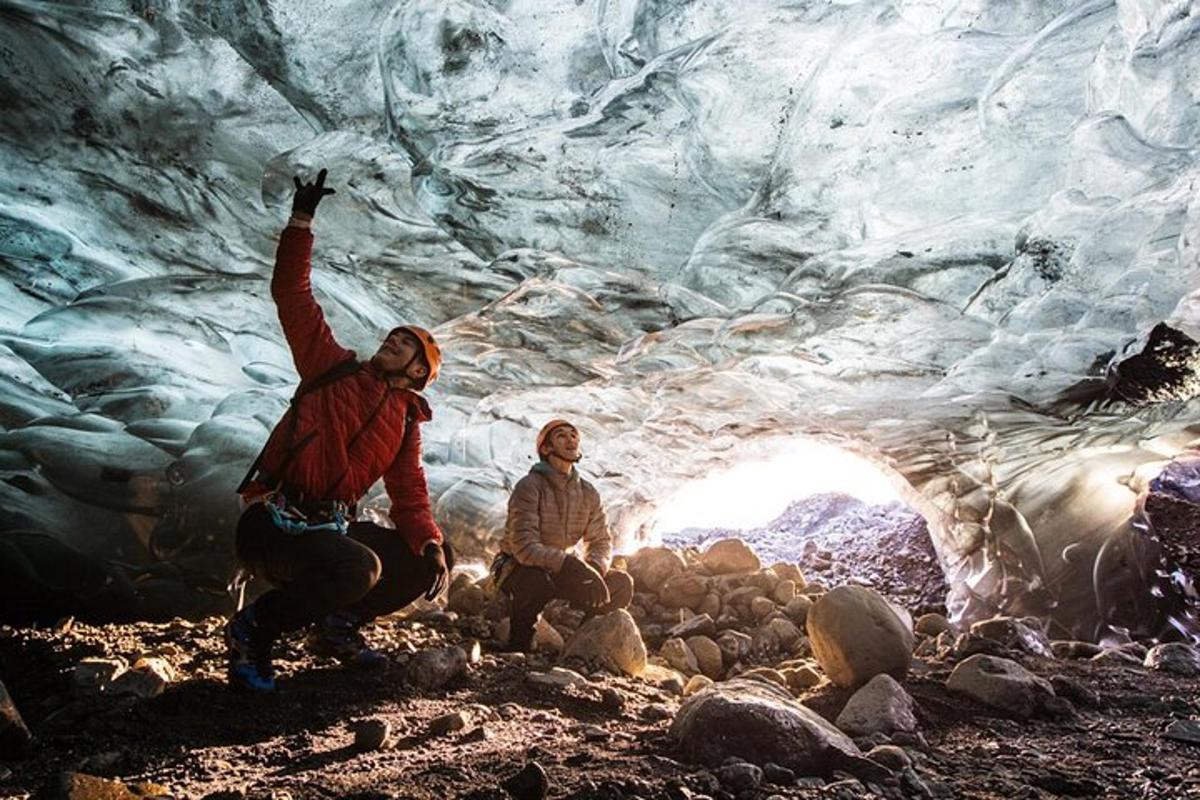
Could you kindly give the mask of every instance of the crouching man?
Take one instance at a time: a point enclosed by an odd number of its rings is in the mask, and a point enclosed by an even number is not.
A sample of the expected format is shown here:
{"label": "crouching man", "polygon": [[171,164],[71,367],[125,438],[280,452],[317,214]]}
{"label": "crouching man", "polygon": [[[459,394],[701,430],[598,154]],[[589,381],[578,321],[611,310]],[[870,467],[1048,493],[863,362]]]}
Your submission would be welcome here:
{"label": "crouching man", "polygon": [[[517,484],[509,500],[505,536],[492,570],[499,587],[512,598],[509,650],[525,652],[531,648],[535,625],[541,611],[554,598],[566,599],[575,608],[596,614],[627,607],[632,600],[634,584],[629,573],[609,569],[612,541],[597,489],[580,476],[574,465],[581,459],[579,430],[569,422],[561,419],[548,422],[537,435],[536,450],[539,460]],[[583,544],[583,559],[570,552],[581,540]]]}
{"label": "crouching man", "polygon": [[[297,181],[292,217],[279,242],[270,290],[301,381],[291,406],[272,431],[263,450],[238,490],[247,506],[236,527],[236,554],[242,567],[274,587],[236,614],[226,626],[230,684],[257,692],[275,689],[271,649],[278,635],[312,625],[306,645],[311,652],[358,664],[382,662],[385,656],[366,647],[360,629],[377,616],[397,610],[423,595],[432,600],[444,586],[454,558],[433,518],[421,456],[420,425],[432,418],[429,405],[419,392],[436,378],[442,354],[429,332],[410,325],[392,329],[370,360],[363,362],[336,341],[311,288],[312,219],[321,197],[334,191],[324,187],[324,169],[313,184]],[[355,520],[356,503],[381,476],[389,496],[395,530]]]}

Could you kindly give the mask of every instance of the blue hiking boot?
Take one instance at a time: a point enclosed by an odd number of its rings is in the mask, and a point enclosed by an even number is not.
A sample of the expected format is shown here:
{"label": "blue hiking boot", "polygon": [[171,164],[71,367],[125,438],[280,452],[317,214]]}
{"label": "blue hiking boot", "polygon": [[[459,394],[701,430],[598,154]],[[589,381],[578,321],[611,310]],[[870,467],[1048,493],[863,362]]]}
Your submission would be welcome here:
{"label": "blue hiking boot", "polygon": [[389,662],[388,657],[384,653],[368,647],[360,629],[365,622],[352,612],[340,611],[329,615],[313,626],[305,641],[305,649],[315,656],[335,658],[347,665],[364,666],[379,666]]}
{"label": "blue hiking boot", "polygon": [[230,619],[225,628],[225,638],[229,650],[228,681],[232,687],[257,692],[273,692],[276,688],[271,652],[273,637],[260,628],[255,618],[255,607],[251,605],[243,609]]}

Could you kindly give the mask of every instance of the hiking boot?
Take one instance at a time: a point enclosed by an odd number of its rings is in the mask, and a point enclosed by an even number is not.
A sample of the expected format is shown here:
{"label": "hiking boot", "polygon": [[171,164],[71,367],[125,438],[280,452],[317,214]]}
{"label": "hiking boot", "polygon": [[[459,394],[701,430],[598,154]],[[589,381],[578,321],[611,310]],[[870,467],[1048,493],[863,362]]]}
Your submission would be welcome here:
{"label": "hiking boot", "polygon": [[315,625],[306,638],[305,649],[315,656],[335,658],[347,665],[366,666],[380,666],[390,661],[384,653],[368,647],[360,630],[364,622],[356,615],[342,610],[329,615]]}
{"label": "hiking boot", "polygon": [[225,637],[228,648],[228,682],[232,687],[258,692],[273,692],[276,688],[271,653],[273,637],[259,626],[255,618],[255,610],[252,604],[243,609],[230,619],[225,628]]}

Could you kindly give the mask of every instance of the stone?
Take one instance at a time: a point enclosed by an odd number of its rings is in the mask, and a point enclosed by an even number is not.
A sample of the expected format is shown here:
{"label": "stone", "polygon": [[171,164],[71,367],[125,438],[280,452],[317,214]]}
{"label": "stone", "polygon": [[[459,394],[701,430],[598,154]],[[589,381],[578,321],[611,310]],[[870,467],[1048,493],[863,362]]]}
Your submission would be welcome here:
{"label": "stone", "polygon": [[720,767],[731,757],[758,765],[773,763],[804,775],[827,774],[836,769],[844,769],[852,773],[886,777],[887,771],[867,761],[851,740],[816,713],[795,701],[786,690],[768,683],[738,677],[712,686],[684,700],[673,720],[670,731],[687,757],[708,767]]}
{"label": "stone", "polygon": [[173,669],[164,659],[153,657],[139,659],[132,668],[120,674],[109,686],[107,690],[109,694],[149,699],[161,695],[175,674]]}
{"label": "stone", "polygon": [[781,580],[773,590],[771,595],[773,600],[781,606],[785,606],[797,596],[797,590],[796,583],[791,580]]}
{"label": "stone", "polygon": [[1174,741],[1196,745],[1200,745],[1200,720],[1174,720],[1165,729],[1163,736]]}
{"label": "stone", "polygon": [[914,636],[879,593],[865,587],[845,585],[836,588],[822,596],[813,606],[807,617],[807,630],[814,656],[827,676],[838,686],[852,688],[860,686],[878,674],[887,673],[899,679],[905,676],[911,663]]}
{"label": "stone", "polygon": [[888,674],[880,674],[871,679],[850,698],[834,722],[838,728],[852,737],[866,736],[875,733],[892,734],[899,731],[912,732],[918,729],[913,700],[899,683]]}
{"label": "stone", "polygon": [[734,538],[720,539],[710,545],[700,556],[701,564],[713,575],[749,573],[761,569],[760,559],[742,540]]}
{"label": "stone", "polygon": [[927,636],[935,637],[944,632],[954,632],[954,627],[944,615],[936,613],[926,613],[918,618],[913,626],[916,633]]}
{"label": "stone", "polygon": [[720,616],[722,608],[722,602],[719,595],[710,591],[701,602],[696,610],[699,614],[708,616],[714,619]]}
{"label": "stone", "polygon": [[503,781],[501,785],[503,789],[509,793],[514,800],[544,800],[549,791],[550,785],[549,779],[543,767],[537,761],[530,761],[518,772]]}
{"label": "stone", "polygon": [[9,761],[18,760],[28,757],[32,751],[32,736],[13,700],[4,685],[0,682],[0,760]]}
{"label": "stone", "polygon": [[716,627],[713,619],[708,613],[699,613],[669,629],[668,633],[669,637],[686,639],[696,636],[713,637],[716,633]]}
{"label": "stone", "polygon": [[488,595],[481,586],[477,585],[468,573],[459,573],[450,584],[447,597],[447,610],[466,616],[479,616],[483,614],[488,602]]}
{"label": "stone", "polygon": [[381,718],[369,718],[352,723],[350,727],[354,737],[353,747],[356,751],[363,752],[375,751],[384,747],[391,733],[391,726],[389,722]]}
{"label": "stone", "polygon": [[766,681],[785,688],[787,687],[787,681],[780,671],[773,668],[760,666],[743,672],[740,677],[759,680]]}
{"label": "stone", "polygon": [[810,666],[803,666],[799,667],[785,668],[779,670],[792,690],[803,690],[815,687],[822,683],[823,677],[820,672]]}
{"label": "stone", "polygon": [[429,723],[428,730],[430,736],[438,737],[469,728],[473,722],[473,718],[470,712],[463,710],[459,710],[435,718]]}
{"label": "stone", "polygon": [[686,571],[686,562],[676,551],[663,547],[649,547],[640,550],[628,558],[628,572],[633,577],[637,591],[658,593],[667,580]]}
{"label": "stone", "polygon": [[723,632],[717,637],[716,642],[722,652],[726,666],[736,663],[750,656],[753,644],[753,638],[747,634],[733,630],[728,630]]}
{"label": "stone", "polygon": [[783,650],[790,652],[803,637],[801,630],[789,620],[784,618],[773,618],[763,627],[770,632]]}
{"label": "stone", "polygon": [[545,619],[539,618],[535,624],[533,643],[533,648],[538,651],[556,655],[563,651],[565,647],[565,642],[561,633]]}
{"label": "stone", "polygon": [[752,599],[749,606],[751,613],[755,619],[762,620],[775,611],[777,607],[774,601],[767,597],[759,596]]}
{"label": "stone", "polygon": [[578,672],[562,667],[554,667],[544,672],[529,672],[526,677],[526,682],[533,686],[545,687],[559,689],[564,689],[572,687],[581,688],[588,686],[588,680]]}
{"label": "stone", "polygon": [[95,694],[105,692],[113,681],[127,669],[127,665],[123,660],[100,658],[85,658],[76,664],[72,671],[72,687],[81,694]]}
{"label": "stone", "polygon": [[705,675],[699,674],[691,677],[685,686],[682,693],[684,697],[688,697],[712,685],[714,681]]}
{"label": "stone", "polygon": [[564,658],[575,658],[588,662],[594,662],[605,668],[635,677],[641,674],[646,667],[647,659],[646,649],[637,625],[626,610],[621,609],[596,617],[583,624],[564,650]]}
{"label": "stone", "polygon": [[997,616],[990,619],[982,620],[971,625],[969,633],[1002,643],[1008,648],[1044,657],[1054,657],[1049,641],[1039,628],[1035,628],[1016,618],[1005,616]]}
{"label": "stone", "polygon": [[1103,704],[1100,693],[1077,680],[1063,675],[1052,675],[1049,680],[1056,695],[1066,699],[1078,705],[1090,707],[1099,707]]}
{"label": "stone", "polygon": [[720,647],[717,643],[707,636],[700,635],[689,637],[685,642],[693,655],[699,671],[712,680],[718,680],[724,672],[724,656]]}
{"label": "stone", "polygon": [[1104,649],[1089,660],[1099,663],[1122,664],[1142,667],[1147,652],[1132,648],[1128,644]]}
{"label": "stone", "polygon": [[763,766],[763,776],[765,781],[771,784],[782,786],[790,786],[795,780],[795,772],[792,770],[774,763],[768,763]]}
{"label": "stone", "polygon": [[38,795],[44,797],[52,797],[58,800],[138,800],[149,797],[169,797],[172,793],[165,787],[157,784],[146,782],[127,784],[119,780],[111,780],[77,772],[64,772]]}
{"label": "stone", "polygon": [[700,671],[695,656],[682,639],[674,638],[666,640],[660,650],[660,654],[668,663],[672,667],[687,676],[693,675]]}
{"label": "stone", "polygon": [[466,674],[469,660],[468,653],[461,647],[453,646],[423,650],[413,655],[408,664],[406,675],[409,684],[425,690],[434,690],[442,688],[453,680]]}
{"label": "stone", "polygon": [[669,667],[661,666],[649,662],[640,677],[644,681],[671,694],[677,695],[682,694],[686,684],[686,679],[677,671]]}
{"label": "stone", "polygon": [[912,759],[904,748],[890,744],[883,744],[874,747],[866,754],[868,758],[895,772],[899,772],[912,766]]}
{"label": "stone", "polygon": [[1143,662],[1144,667],[1151,670],[1165,672],[1186,677],[1194,677],[1200,674],[1200,650],[1192,645],[1181,642],[1158,644],[1148,651]]}
{"label": "stone", "polygon": [[708,593],[708,582],[703,578],[693,573],[688,572],[675,575],[666,580],[660,588],[658,595],[659,601],[668,608],[673,609],[682,608],[697,609],[704,600]]}
{"label": "stone", "polygon": [[741,762],[726,765],[716,770],[716,776],[722,785],[735,792],[749,791],[755,789],[763,782],[764,774],[762,768],[754,764]]}
{"label": "stone", "polygon": [[804,626],[807,621],[807,616],[813,605],[813,600],[809,597],[805,595],[798,595],[786,604],[784,608],[784,612],[797,626]]}
{"label": "stone", "polygon": [[966,694],[984,704],[1022,718],[1028,718],[1044,708],[1048,699],[1054,697],[1054,691],[1050,683],[1011,660],[977,653],[956,666],[946,684],[948,689]]}
{"label": "stone", "polygon": [[1089,659],[1102,652],[1103,648],[1096,644],[1089,642],[1069,640],[1056,640],[1051,642],[1051,650],[1054,657],[1062,659]]}

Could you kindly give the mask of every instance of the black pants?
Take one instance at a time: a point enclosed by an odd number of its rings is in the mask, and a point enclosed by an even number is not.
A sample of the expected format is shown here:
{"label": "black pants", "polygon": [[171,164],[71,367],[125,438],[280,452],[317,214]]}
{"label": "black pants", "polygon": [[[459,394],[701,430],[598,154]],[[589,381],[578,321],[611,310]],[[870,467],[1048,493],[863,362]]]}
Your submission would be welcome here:
{"label": "black pants", "polygon": [[[528,650],[531,645],[537,618],[548,603],[554,599],[565,599],[574,607],[584,609],[584,599],[579,585],[561,580],[560,576],[536,567],[518,565],[505,580],[501,588],[512,598],[509,645],[522,650]],[[628,573],[618,570],[609,570],[604,579],[609,590],[610,602],[595,613],[604,613],[628,606],[632,600],[634,589],[632,577]]]}
{"label": "black pants", "polygon": [[254,601],[258,623],[273,634],[299,629],[336,611],[350,611],[364,622],[412,603],[432,586],[437,574],[396,531],[365,522],[351,523],[347,536],[333,531],[316,531],[297,534],[278,530],[264,505],[254,503],[240,517],[236,537],[236,551],[239,562],[253,574],[269,582],[274,587]]}

